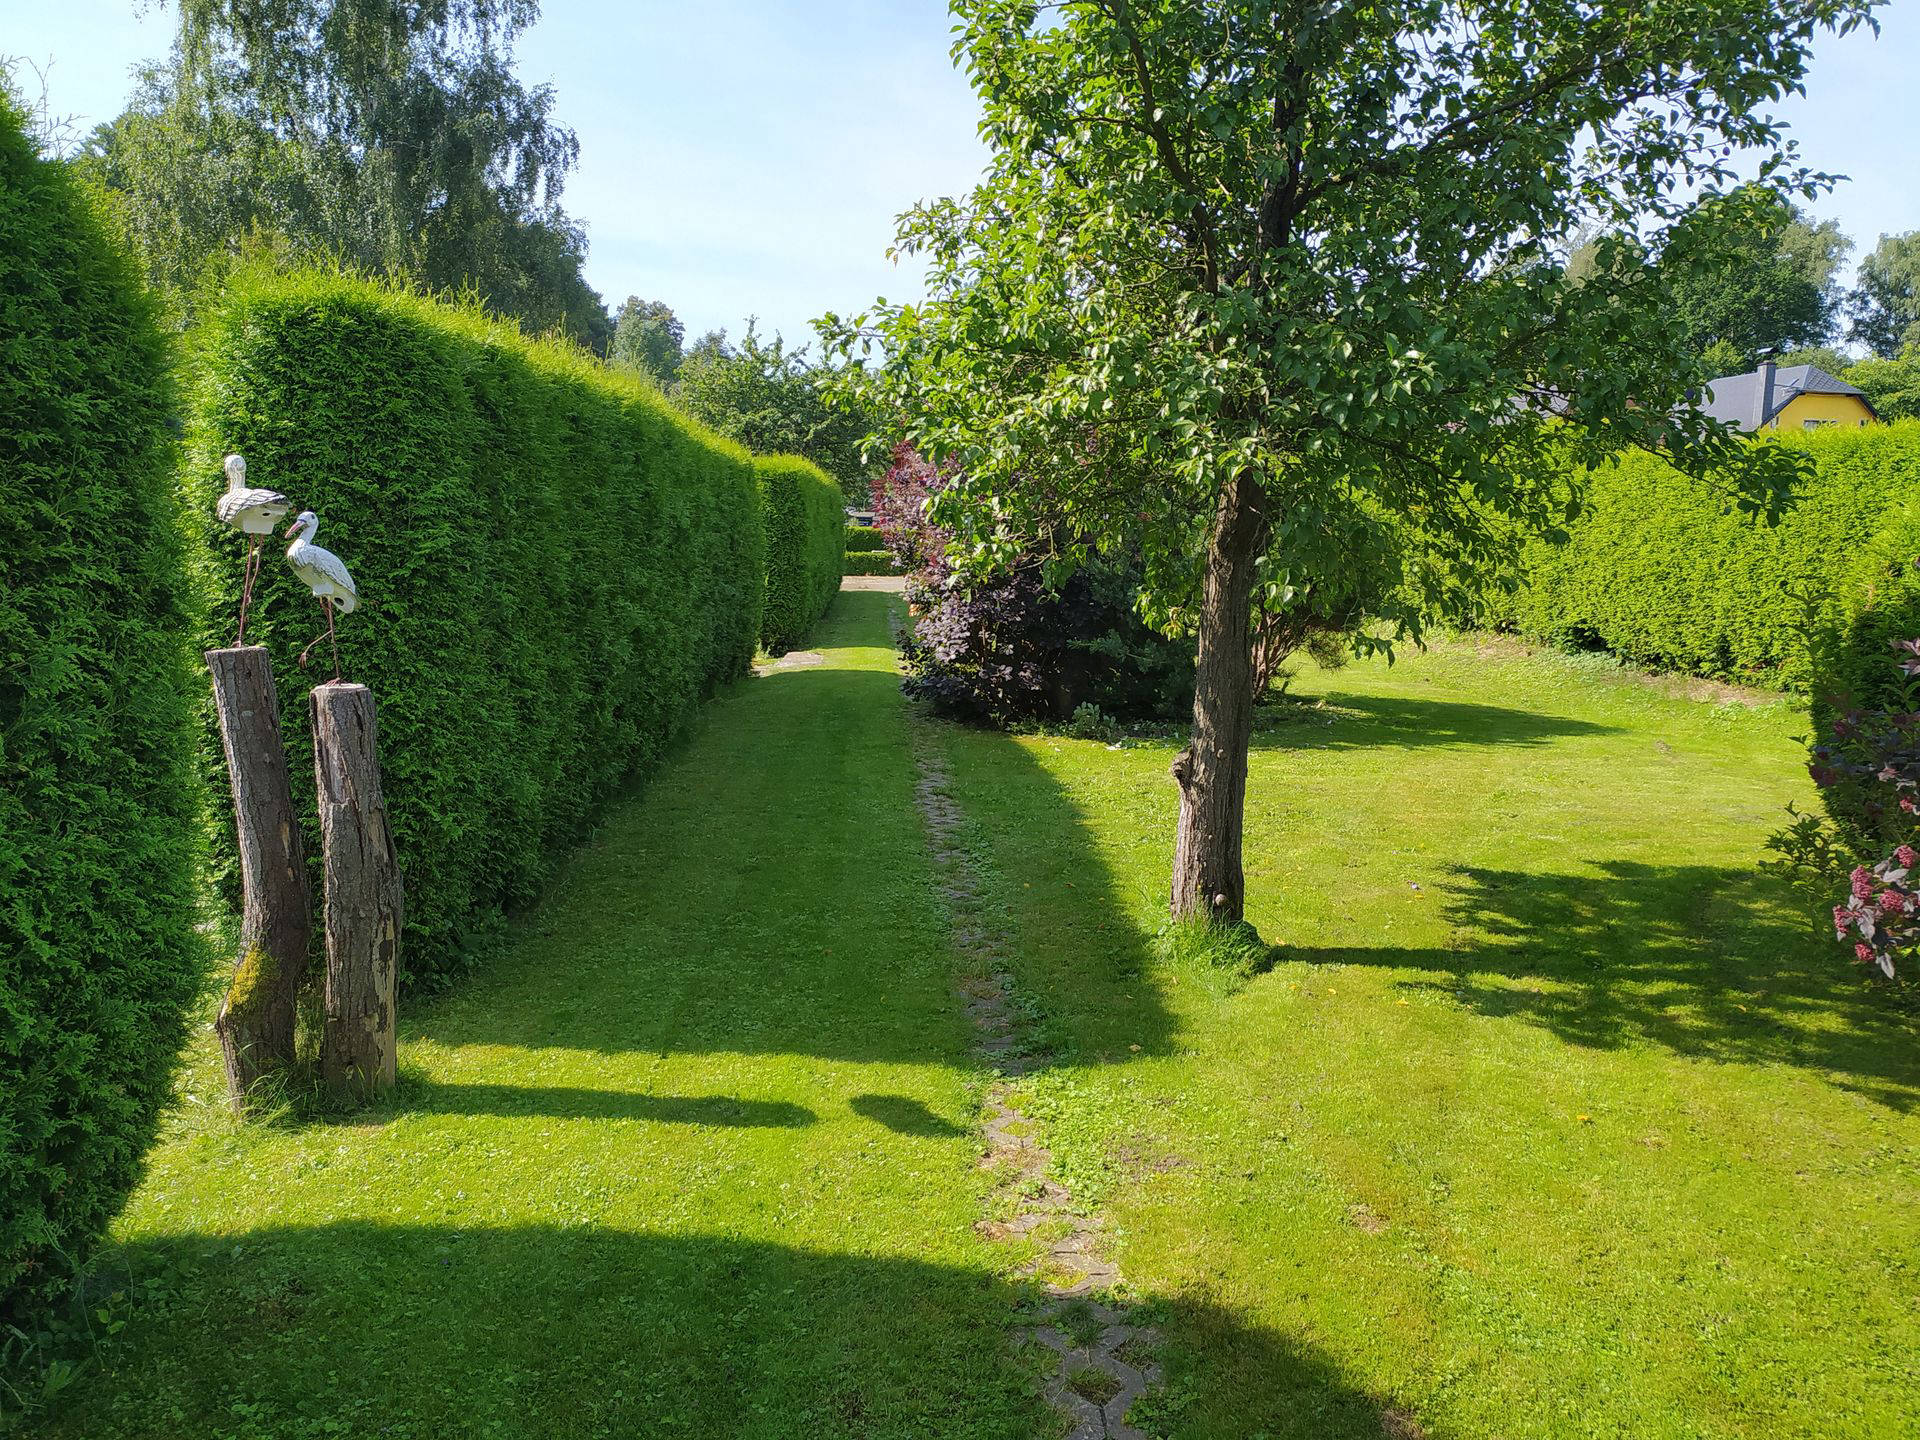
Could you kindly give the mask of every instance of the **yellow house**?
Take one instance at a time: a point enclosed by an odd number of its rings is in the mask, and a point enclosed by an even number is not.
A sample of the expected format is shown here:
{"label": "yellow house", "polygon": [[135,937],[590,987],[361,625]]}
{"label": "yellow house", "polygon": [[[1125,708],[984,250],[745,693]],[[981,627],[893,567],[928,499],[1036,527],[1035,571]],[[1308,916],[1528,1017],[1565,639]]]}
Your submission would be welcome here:
{"label": "yellow house", "polygon": [[1862,391],[1812,364],[1778,367],[1769,360],[1753,372],[1716,379],[1707,386],[1706,413],[1748,432],[1770,429],[1815,429],[1831,425],[1854,427],[1876,422],[1878,417]]}

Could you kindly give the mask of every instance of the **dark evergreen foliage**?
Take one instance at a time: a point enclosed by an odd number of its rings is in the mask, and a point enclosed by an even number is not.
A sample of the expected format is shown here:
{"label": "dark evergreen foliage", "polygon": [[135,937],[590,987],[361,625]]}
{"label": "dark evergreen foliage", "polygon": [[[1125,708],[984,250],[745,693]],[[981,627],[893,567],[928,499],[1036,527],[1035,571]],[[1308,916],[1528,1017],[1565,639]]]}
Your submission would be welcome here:
{"label": "dark evergreen foliage", "polygon": [[191,593],[173,517],[168,354],[132,264],[109,237],[70,169],[38,158],[18,112],[0,95],[0,1334],[56,1296],[131,1190],[164,1100],[207,956],[193,934],[192,868],[196,837],[186,650]]}

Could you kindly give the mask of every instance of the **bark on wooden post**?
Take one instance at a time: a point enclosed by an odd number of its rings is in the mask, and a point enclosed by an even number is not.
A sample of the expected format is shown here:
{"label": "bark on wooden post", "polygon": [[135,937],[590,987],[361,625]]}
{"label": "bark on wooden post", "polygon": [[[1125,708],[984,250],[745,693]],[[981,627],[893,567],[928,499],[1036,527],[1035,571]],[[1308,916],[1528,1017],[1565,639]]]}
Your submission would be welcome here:
{"label": "bark on wooden post", "polygon": [[319,813],[323,840],[324,924],[326,946],[325,1025],[321,1054],[323,1080],[330,1089],[365,1098],[391,1087],[396,1080],[395,993],[402,922],[402,886],[380,783],[373,696],[363,684],[328,683],[312,691],[313,736]]}
{"label": "bark on wooden post", "polygon": [[243,892],[239,952],[229,988],[216,1019],[231,1103],[238,1113],[252,1084],[264,1074],[294,1060],[295,1003],[310,944],[310,899],[300,834],[293,807],[288,766],[280,731],[276,692],[266,648],[251,646],[206,651],[233,796]]}

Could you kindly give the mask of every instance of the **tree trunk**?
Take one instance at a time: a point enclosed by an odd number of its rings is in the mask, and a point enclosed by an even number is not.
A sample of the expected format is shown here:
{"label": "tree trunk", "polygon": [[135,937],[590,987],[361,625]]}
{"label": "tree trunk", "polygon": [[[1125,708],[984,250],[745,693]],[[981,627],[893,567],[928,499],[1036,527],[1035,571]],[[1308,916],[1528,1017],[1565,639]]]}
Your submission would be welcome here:
{"label": "tree trunk", "polygon": [[1192,738],[1171,766],[1181,797],[1171,891],[1171,911],[1174,918],[1206,917],[1232,925],[1243,918],[1242,828],[1254,699],[1252,648],[1252,599],[1256,567],[1268,531],[1257,479],[1243,471],[1223,491],[1209,542],[1199,629]]}
{"label": "tree trunk", "polygon": [[315,687],[311,697],[318,804],[323,841],[324,919],[326,949],[325,1024],[321,1053],[322,1079],[330,1090],[364,1099],[392,1087],[396,1079],[395,998],[402,919],[402,879],[395,856],[379,776],[373,697],[364,685],[332,683]]}
{"label": "tree trunk", "polygon": [[252,646],[206,651],[233,795],[243,894],[238,958],[215,1024],[222,1048],[230,1100],[238,1114],[249,1089],[264,1073],[294,1060],[295,1003],[310,944],[310,902],[300,832],[294,813],[287,760],[281,738],[276,693],[266,648]]}

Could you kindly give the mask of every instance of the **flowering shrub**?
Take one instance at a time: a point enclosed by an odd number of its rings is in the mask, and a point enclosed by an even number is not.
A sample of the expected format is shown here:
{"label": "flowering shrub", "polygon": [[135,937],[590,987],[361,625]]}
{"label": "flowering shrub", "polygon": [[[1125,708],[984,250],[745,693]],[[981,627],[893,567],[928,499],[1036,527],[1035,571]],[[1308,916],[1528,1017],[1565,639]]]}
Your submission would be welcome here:
{"label": "flowering shrub", "polygon": [[1823,793],[1830,819],[1794,812],[1794,823],[1770,842],[1781,859],[1774,866],[1804,884],[1830,886],[1848,866],[1846,898],[1831,910],[1836,939],[1851,943],[1855,958],[1893,979],[1898,958],[1920,946],[1920,894],[1914,883],[1920,833],[1920,639],[1894,640],[1899,680],[1889,700],[1872,708],[1837,708],[1827,726],[1830,737],[1812,746],[1808,771]]}

